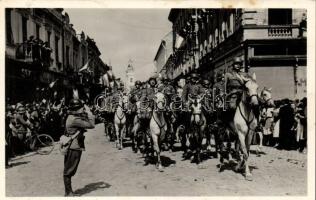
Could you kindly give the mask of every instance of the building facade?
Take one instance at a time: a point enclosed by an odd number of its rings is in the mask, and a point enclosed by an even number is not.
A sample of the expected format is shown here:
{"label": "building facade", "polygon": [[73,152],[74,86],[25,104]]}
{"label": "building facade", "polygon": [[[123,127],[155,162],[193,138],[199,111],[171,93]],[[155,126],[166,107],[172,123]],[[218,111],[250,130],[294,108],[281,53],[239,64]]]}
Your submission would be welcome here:
{"label": "building facade", "polygon": [[162,75],[160,76],[167,77],[166,66],[167,63],[171,56],[173,52],[173,40],[172,31],[171,31],[163,38],[160,44],[155,57],[154,60],[155,65],[157,74],[158,73]]}
{"label": "building facade", "polygon": [[[32,8],[28,9],[8,8],[5,10],[6,18],[6,48],[5,52],[6,62],[6,96],[13,101],[33,100],[33,94],[39,89],[47,88],[52,82],[56,82],[53,89],[59,91],[61,96],[66,96],[68,100],[72,95],[72,89],[77,85],[84,84],[77,71],[89,60],[89,40],[83,32],[77,35],[67,13],[63,13],[63,9],[48,9]],[[95,64],[106,70],[106,66],[103,62],[99,61]],[[95,83],[92,77],[90,83]],[[89,75],[94,77],[94,74]]]}
{"label": "building facade", "polygon": [[[272,87],[274,98],[278,99],[285,98],[300,98],[306,95],[306,10],[302,9],[172,9],[169,15],[169,19],[173,24],[173,33],[174,53],[172,63],[167,67],[173,78],[187,75],[194,70],[197,70],[207,77],[214,77],[218,73],[224,73],[230,66],[234,57],[241,57],[244,61],[245,70],[251,72],[255,72],[257,76],[257,81],[260,87]],[[183,37],[183,44],[175,48],[176,44]]]}

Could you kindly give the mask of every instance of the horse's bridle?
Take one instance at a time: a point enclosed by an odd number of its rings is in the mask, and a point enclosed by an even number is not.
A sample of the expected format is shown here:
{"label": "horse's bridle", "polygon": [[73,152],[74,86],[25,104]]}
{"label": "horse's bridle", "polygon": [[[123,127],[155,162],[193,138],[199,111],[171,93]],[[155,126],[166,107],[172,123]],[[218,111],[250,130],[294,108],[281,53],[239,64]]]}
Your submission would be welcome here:
{"label": "horse's bridle", "polygon": [[[120,122],[121,125],[123,123],[121,123],[124,118],[125,117],[124,112],[122,113],[121,117],[117,115],[119,114],[116,112],[115,111],[115,115],[116,115]],[[122,106],[118,105],[118,106],[122,108],[123,112],[124,110]]]}

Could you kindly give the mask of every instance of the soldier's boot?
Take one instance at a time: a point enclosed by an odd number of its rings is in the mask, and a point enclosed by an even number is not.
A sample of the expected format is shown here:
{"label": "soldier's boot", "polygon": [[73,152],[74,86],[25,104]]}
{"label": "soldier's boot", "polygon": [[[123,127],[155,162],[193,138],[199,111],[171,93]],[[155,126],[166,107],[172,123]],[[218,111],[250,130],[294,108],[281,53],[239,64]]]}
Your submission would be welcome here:
{"label": "soldier's boot", "polygon": [[233,120],[237,106],[237,99],[238,97],[236,93],[231,93],[227,95],[227,105],[225,110],[226,110],[224,114],[223,112],[224,120],[225,122],[229,122]]}
{"label": "soldier's boot", "polygon": [[64,196],[74,196],[74,193],[72,189],[71,182],[71,177],[67,176],[64,176],[63,178],[64,180],[65,194]]}

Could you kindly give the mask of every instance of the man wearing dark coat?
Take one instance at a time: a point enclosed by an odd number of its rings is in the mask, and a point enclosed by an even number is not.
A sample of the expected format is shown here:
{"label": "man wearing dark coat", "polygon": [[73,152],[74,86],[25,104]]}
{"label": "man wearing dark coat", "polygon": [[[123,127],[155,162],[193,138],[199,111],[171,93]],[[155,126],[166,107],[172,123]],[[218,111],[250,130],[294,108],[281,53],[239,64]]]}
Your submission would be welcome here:
{"label": "man wearing dark coat", "polygon": [[67,152],[64,158],[64,170],[63,175],[65,190],[65,196],[74,196],[74,193],[72,189],[71,182],[71,177],[75,175],[79,164],[82,152],[85,150],[84,141],[84,132],[86,132],[86,129],[91,129],[95,127],[95,118],[91,111],[89,107],[85,105],[78,99],[74,99],[70,101],[69,108],[69,114],[66,121],[66,134],[69,136],[76,134],[77,131],[80,131],[79,135],[73,139]]}

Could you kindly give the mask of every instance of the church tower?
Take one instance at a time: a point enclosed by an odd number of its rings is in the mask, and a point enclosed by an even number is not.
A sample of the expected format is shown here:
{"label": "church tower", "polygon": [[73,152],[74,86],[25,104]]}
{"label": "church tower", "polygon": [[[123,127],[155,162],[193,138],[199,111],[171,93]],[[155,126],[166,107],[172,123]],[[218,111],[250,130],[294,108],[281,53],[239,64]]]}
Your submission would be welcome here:
{"label": "church tower", "polygon": [[134,68],[132,64],[132,60],[129,60],[128,65],[126,70],[126,74],[125,85],[126,88],[125,88],[127,92],[130,92],[133,87],[134,87],[135,79],[135,75]]}

